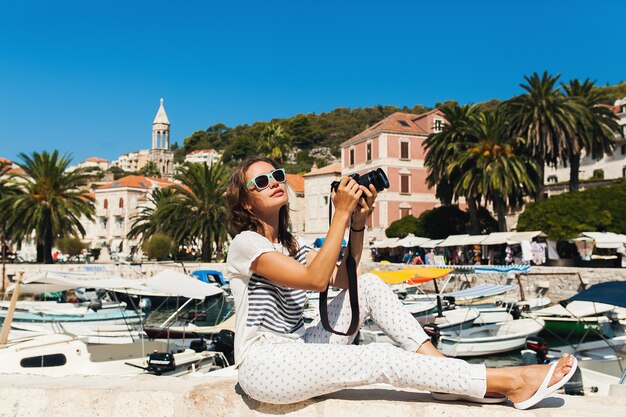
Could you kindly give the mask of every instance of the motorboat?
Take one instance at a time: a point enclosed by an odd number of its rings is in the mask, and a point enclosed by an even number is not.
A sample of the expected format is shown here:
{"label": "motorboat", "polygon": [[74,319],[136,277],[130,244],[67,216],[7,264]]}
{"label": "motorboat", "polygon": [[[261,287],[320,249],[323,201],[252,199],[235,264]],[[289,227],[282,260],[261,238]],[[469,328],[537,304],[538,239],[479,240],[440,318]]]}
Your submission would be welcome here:
{"label": "motorboat", "polygon": [[435,337],[437,347],[444,355],[455,357],[465,357],[491,355],[509,351],[521,348],[525,345],[526,338],[530,336],[536,336],[543,328],[543,322],[539,319],[518,319],[489,325],[473,327],[456,332],[441,332],[438,338]]}
{"label": "motorboat", "polygon": [[219,352],[197,352],[191,349],[173,353],[167,350],[167,344],[162,342],[140,341],[128,344],[100,345],[92,345],[73,335],[65,334],[48,334],[12,340],[0,346],[0,374],[30,374],[60,377],[75,375],[85,375],[124,376],[148,373],[159,375],[181,376],[203,368],[220,368],[228,362],[221,360]]}

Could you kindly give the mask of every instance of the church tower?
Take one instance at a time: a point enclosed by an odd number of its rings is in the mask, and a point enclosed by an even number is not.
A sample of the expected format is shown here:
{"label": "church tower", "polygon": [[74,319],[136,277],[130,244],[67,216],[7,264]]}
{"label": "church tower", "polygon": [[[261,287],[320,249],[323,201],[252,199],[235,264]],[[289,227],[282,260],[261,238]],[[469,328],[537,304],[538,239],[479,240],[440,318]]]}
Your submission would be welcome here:
{"label": "church tower", "polygon": [[165,99],[161,98],[160,101],[160,106],[153,122],[152,135],[152,145],[151,149],[170,149],[169,134],[170,136],[170,124],[163,105]]}
{"label": "church tower", "polygon": [[170,149],[170,123],[164,108],[164,101],[162,97],[160,100],[160,106],[153,122],[152,133],[152,144],[149,155],[149,161],[155,164],[159,171],[162,177],[171,177],[173,174],[173,153]]}

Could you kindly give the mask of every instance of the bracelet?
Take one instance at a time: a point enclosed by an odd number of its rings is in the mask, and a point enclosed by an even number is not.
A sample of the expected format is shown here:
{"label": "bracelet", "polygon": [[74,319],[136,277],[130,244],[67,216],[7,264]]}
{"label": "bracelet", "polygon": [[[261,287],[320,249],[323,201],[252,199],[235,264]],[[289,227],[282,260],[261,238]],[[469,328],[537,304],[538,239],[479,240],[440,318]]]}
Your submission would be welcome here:
{"label": "bracelet", "polygon": [[351,226],[350,229],[353,232],[362,232],[366,229],[365,225],[364,227],[360,229],[356,229]]}

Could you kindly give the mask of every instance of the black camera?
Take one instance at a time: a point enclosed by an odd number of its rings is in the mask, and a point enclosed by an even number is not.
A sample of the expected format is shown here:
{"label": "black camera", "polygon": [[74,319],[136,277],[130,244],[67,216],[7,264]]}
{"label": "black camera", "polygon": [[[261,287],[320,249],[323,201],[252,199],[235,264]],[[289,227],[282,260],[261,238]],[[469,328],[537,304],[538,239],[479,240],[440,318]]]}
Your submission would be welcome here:
{"label": "black camera", "polygon": [[[378,168],[363,175],[355,174],[348,175],[352,178],[357,181],[357,183],[364,186],[368,189],[370,184],[373,184],[378,192],[383,190],[389,188],[389,182],[387,177],[385,173],[382,168]],[[333,181],[331,184],[331,190],[336,191],[340,181]]]}

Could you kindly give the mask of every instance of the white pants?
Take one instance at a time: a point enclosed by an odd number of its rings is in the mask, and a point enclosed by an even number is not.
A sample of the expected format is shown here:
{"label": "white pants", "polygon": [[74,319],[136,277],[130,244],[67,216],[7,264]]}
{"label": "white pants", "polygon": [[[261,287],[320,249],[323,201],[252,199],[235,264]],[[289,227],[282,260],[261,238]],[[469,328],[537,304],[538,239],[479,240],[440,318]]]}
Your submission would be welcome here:
{"label": "white pants", "polygon": [[[386,284],[373,274],[366,274],[359,277],[360,324],[370,317],[400,348],[388,344],[350,345],[354,337],[340,336],[325,331],[318,317],[306,332],[304,339],[289,339],[268,332],[251,346],[239,368],[239,384],[250,397],[263,402],[281,404],[293,403],[346,388],[376,383],[387,383],[397,387],[464,394],[483,398],[486,391],[486,370],[484,365],[474,365],[458,359],[427,356],[415,352],[428,337],[414,317],[408,312]],[[346,331],[351,317],[349,298],[344,290],[330,302],[328,307],[329,321],[334,330]]]}

